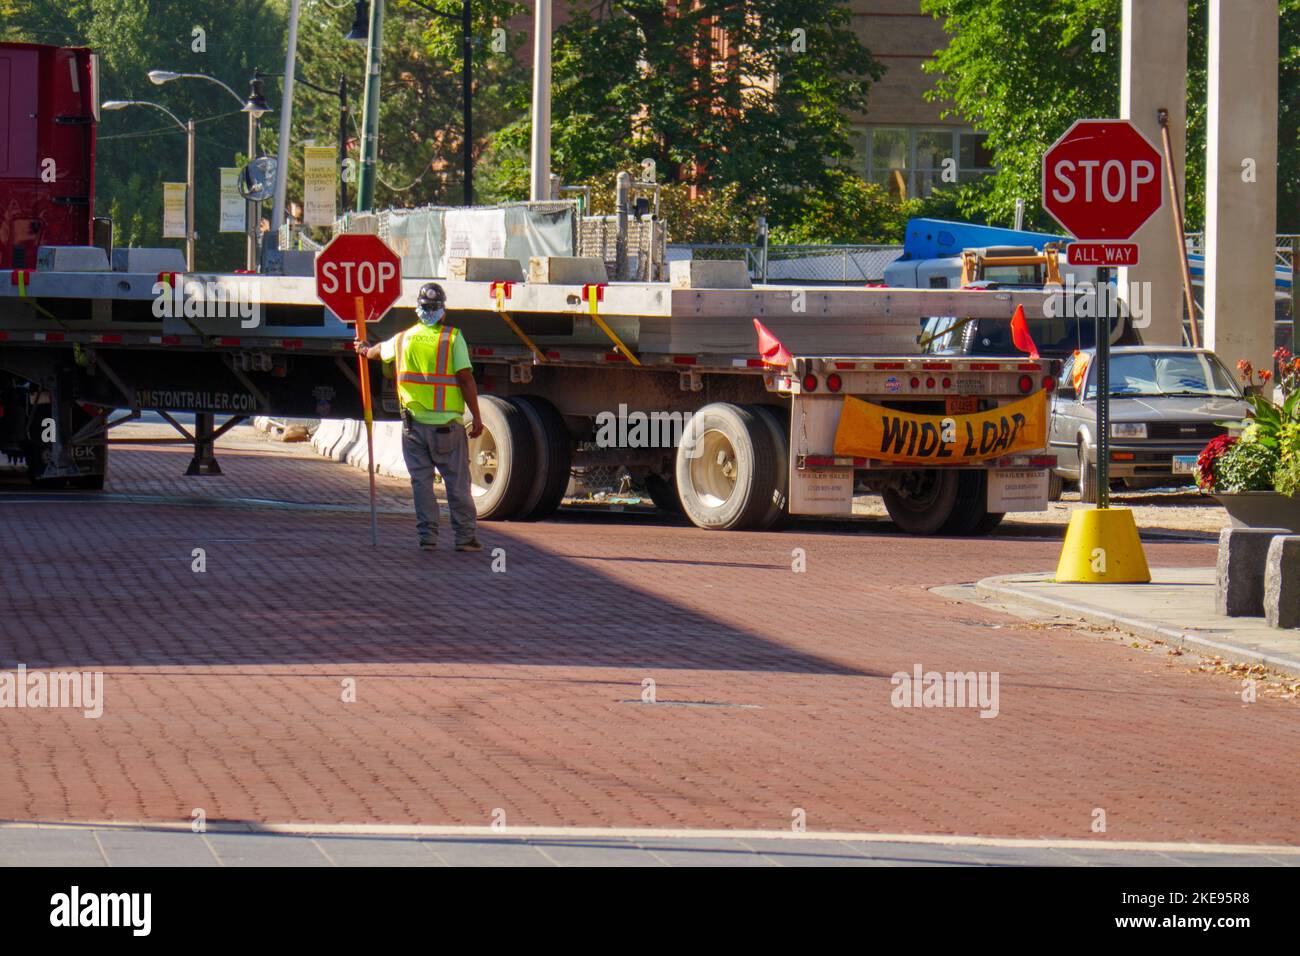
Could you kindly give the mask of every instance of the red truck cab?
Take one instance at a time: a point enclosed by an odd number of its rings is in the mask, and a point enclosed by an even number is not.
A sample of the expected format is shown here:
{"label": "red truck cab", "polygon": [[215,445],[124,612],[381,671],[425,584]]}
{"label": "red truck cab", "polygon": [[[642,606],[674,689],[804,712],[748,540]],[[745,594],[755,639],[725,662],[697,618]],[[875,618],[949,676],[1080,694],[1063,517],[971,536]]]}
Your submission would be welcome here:
{"label": "red truck cab", "polygon": [[36,266],[37,248],[42,245],[90,245],[92,240],[94,149],[98,107],[98,70],[91,50],[24,43],[0,43],[0,269],[30,269]]}

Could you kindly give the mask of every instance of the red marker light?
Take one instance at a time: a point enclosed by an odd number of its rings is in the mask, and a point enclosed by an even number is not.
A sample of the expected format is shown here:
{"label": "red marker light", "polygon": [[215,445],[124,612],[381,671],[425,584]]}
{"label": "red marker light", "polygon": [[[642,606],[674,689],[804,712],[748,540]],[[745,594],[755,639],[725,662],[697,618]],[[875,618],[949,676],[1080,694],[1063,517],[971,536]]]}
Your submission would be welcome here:
{"label": "red marker light", "polygon": [[1043,387],[1045,391],[1050,392],[1054,390],[1056,382],[1052,376],[1045,376],[1043,379]]}
{"label": "red marker light", "polygon": [[935,387],[936,383],[935,379],[932,377],[928,377],[926,381],[926,386],[928,389],[932,389]]}
{"label": "red marker light", "polygon": [[827,376],[826,383],[828,390],[832,392],[839,392],[842,386],[842,379],[838,374],[832,373]]}
{"label": "red marker light", "polygon": [[1021,375],[1018,381],[1018,385],[1019,389],[1022,393],[1027,394],[1031,392],[1034,386],[1033,379],[1028,375]]}
{"label": "red marker light", "polygon": [[803,391],[812,392],[816,390],[818,386],[818,379],[814,374],[810,373],[803,378],[802,383]]}

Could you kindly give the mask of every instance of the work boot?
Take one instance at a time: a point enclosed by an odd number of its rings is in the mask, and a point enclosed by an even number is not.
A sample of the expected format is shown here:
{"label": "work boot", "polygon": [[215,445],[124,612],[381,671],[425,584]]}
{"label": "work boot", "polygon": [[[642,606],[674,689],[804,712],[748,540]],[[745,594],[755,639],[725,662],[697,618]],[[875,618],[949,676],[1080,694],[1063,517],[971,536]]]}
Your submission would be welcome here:
{"label": "work boot", "polygon": [[434,551],[437,547],[437,538],[421,538],[419,541],[419,548],[423,551]]}
{"label": "work boot", "polygon": [[482,546],[476,538],[463,542],[455,544],[455,550],[459,552],[478,552],[482,550]]}

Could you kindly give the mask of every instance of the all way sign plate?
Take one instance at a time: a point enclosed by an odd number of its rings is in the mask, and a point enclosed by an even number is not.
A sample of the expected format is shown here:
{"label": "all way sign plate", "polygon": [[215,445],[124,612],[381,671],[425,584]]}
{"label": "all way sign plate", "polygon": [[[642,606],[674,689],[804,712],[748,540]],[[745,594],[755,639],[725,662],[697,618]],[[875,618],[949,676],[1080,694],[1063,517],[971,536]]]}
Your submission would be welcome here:
{"label": "all way sign plate", "polygon": [[1138,262],[1138,247],[1137,243],[1073,242],[1067,248],[1067,262],[1072,265],[1103,266],[1135,266]]}

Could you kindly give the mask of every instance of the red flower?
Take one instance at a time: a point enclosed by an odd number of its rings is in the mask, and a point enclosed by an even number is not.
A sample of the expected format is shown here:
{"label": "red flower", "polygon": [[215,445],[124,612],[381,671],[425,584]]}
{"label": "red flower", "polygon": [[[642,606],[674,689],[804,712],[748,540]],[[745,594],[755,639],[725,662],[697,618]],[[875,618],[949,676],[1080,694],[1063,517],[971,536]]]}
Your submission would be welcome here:
{"label": "red flower", "polygon": [[1262,383],[1267,383],[1272,377],[1272,372],[1267,370],[1262,370],[1257,373]]}
{"label": "red flower", "polygon": [[1234,445],[1238,440],[1236,436],[1224,434],[1216,437],[1207,444],[1198,457],[1197,466],[1198,485],[1203,491],[1212,492],[1217,482],[1215,471],[1218,458]]}

